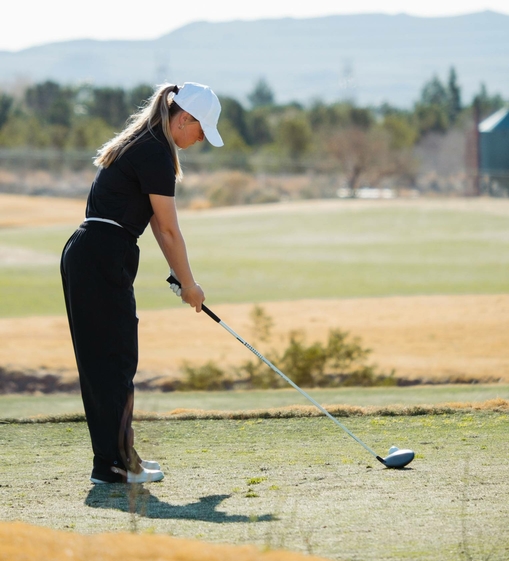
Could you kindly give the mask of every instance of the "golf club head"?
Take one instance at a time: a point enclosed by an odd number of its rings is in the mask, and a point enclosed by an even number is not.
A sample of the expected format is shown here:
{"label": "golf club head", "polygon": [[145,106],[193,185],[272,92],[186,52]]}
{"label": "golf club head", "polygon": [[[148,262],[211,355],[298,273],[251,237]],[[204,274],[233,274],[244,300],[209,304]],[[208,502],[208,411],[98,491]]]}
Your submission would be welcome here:
{"label": "golf club head", "polygon": [[407,449],[397,449],[396,447],[392,447],[388,456],[382,459],[382,462],[386,467],[399,469],[404,467],[410,463],[414,459],[415,455],[414,451]]}

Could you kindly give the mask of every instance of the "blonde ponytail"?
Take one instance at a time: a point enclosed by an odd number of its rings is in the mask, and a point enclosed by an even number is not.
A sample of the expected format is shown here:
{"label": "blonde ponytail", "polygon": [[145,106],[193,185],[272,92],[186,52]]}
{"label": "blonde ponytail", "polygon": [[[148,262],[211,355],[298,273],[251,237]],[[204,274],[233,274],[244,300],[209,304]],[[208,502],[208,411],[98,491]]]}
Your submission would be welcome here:
{"label": "blonde ponytail", "polygon": [[163,84],[154,93],[144,106],[136,113],[130,117],[125,128],[113,138],[102,146],[98,151],[93,163],[98,167],[106,168],[119,158],[132,146],[146,134],[154,134],[153,129],[162,122],[162,129],[168,143],[173,158],[177,181],[182,179],[182,172],[179,160],[177,147],[172,137],[170,129],[170,120],[182,110],[172,99],[179,89],[176,85],[168,84]]}

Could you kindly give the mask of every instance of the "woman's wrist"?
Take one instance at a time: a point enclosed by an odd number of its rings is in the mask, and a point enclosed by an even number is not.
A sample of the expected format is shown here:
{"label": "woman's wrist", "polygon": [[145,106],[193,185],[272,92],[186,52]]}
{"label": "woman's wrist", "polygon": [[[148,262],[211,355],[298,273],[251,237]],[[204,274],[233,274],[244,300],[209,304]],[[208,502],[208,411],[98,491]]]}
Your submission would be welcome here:
{"label": "woman's wrist", "polygon": [[189,286],[183,287],[181,289],[182,291],[190,289],[196,287],[194,286],[198,286],[198,283],[197,282],[193,282],[195,283]]}

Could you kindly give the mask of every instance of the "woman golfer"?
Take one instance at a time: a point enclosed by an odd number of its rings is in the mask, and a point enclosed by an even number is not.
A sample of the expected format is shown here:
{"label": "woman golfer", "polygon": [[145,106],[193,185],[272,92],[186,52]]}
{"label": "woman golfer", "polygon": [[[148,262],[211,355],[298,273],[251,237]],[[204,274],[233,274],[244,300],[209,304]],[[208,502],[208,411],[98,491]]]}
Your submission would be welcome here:
{"label": "woman golfer", "polygon": [[182,176],[177,149],[184,149],[206,138],[214,146],[222,146],[223,142],[216,127],[221,109],[218,98],[209,87],[195,83],[186,83],[180,87],[166,84],[158,88],[145,107],[131,117],[126,128],[100,149],[94,162],[99,168],[87,201],[86,218],[65,245],[60,263],[66,307],[77,364],[83,401],[94,455],[91,479],[92,483],[141,483],[161,480],[164,476],[157,462],[142,460],[135,450],[132,423],[134,388],[133,381],[138,361],[137,318],[133,285],[137,272],[139,257],[137,240],[149,223],[172,272],[182,283],[182,300],[200,312],[205,297],[202,289],[195,281],[188,259],[185,242],[179,228],[175,200],[175,184]]}

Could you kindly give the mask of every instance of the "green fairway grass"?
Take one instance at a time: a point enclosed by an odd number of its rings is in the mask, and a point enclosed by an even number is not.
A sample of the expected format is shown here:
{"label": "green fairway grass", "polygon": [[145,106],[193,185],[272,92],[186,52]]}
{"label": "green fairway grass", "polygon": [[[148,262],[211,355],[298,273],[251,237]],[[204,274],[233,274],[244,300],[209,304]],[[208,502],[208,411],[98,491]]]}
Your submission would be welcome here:
{"label": "green fairway grass", "polygon": [[135,486],[89,484],[92,457],[85,423],[65,423],[37,425],[0,424],[0,493],[0,521],[16,520],[57,529],[87,533],[130,531],[199,539],[208,542],[240,544],[252,543],[264,548],[286,548],[335,560],[392,561],[402,560],[437,561],[477,560],[506,561],[509,557],[509,466],[507,455],[509,442],[509,416],[505,413],[479,412],[409,417],[350,417],[344,420],[349,429],[382,456],[393,444],[416,451],[416,458],[405,470],[388,470],[327,418],[135,422],[138,450],[144,458],[160,460],[167,477],[160,483]]}
{"label": "green fairway grass", "polygon": [[[180,221],[188,246],[196,277],[206,288],[209,303],[254,302],[277,300],[430,294],[506,293],[509,274],[509,223],[507,216],[490,213],[471,205],[467,211],[426,205],[396,207],[389,203],[385,206],[334,206],[311,211],[304,206],[291,207],[282,212],[273,212],[270,205],[255,212],[226,213],[216,212],[183,214]],[[0,317],[64,313],[58,266],[60,251],[75,225],[66,227],[12,228],[0,229],[0,247],[42,252],[47,259],[42,265],[36,261],[19,264],[0,264]],[[136,290],[139,309],[165,308],[178,305],[179,301],[171,296],[165,282],[167,268],[152,234],[148,231],[139,239],[142,255]]]}
{"label": "green fairway grass", "polygon": [[[481,402],[495,398],[509,399],[509,384],[470,384],[468,385],[452,385],[400,387],[356,388],[328,389],[305,389],[319,403],[326,405],[340,404],[362,406],[370,406],[440,404],[451,402]],[[275,408],[291,405],[308,405],[309,401],[292,388],[276,390],[225,391],[207,392],[174,392],[170,393],[152,392],[137,392],[135,398],[135,409],[142,412],[162,413],[180,409],[222,410],[227,411]],[[32,395],[18,394],[0,395],[0,419],[14,418],[18,419],[39,415],[43,416],[84,413],[80,394],[58,394]]]}

